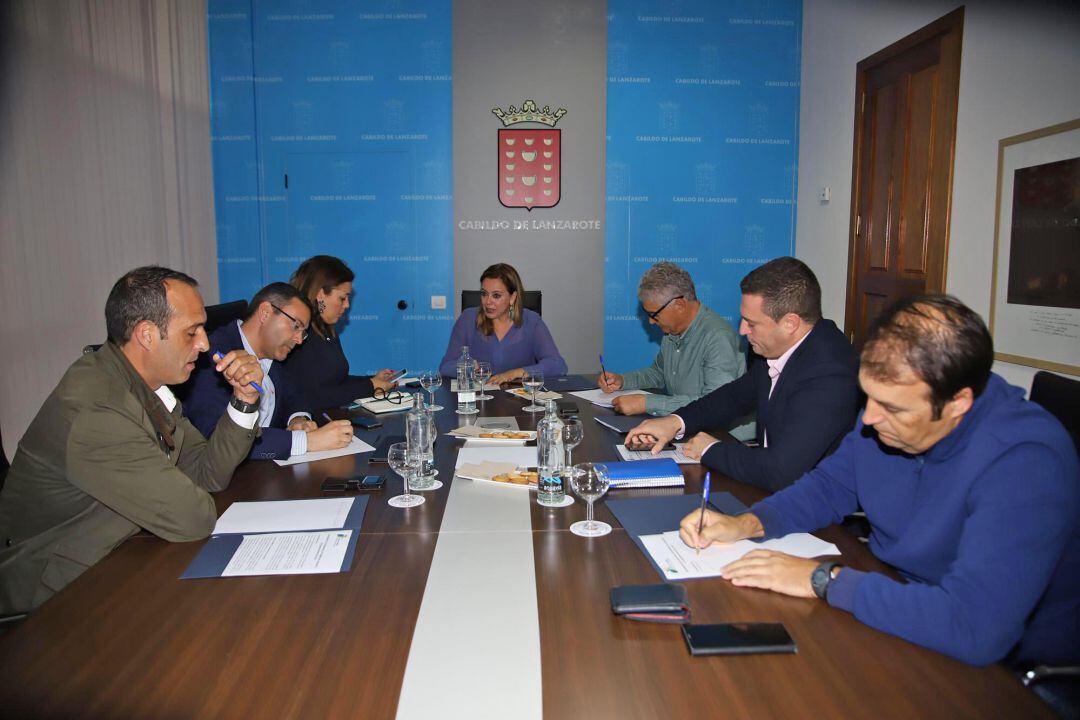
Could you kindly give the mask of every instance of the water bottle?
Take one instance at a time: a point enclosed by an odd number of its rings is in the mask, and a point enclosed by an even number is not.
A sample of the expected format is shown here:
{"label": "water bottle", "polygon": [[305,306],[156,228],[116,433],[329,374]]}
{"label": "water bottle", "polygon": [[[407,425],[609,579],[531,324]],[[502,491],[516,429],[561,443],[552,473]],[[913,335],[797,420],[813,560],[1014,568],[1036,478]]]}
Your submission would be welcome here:
{"label": "water bottle", "polygon": [[562,472],[565,466],[565,453],[563,437],[564,422],[558,417],[555,400],[548,400],[546,404],[546,416],[537,424],[537,445],[538,451],[537,462],[539,475],[538,486],[538,504],[549,506],[560,506],[566,498]]}
{"label": "water bottle", "polygon": [[430,489],[435,483],[435,469],[433,451],[435,432],[434,420],[431,413],[425,408],[421,392],[414,396],[414,403],[406,415],[406,436],[409,465],[415,469],[415,474],[410,480],[410,487],[416,490]]}
{"label": "water bottle", "polygon": [[461,415],[477,414],[476,401],[475,372],[474,362],[469,353],[468,346],[463,346],[461,356],[456,365],[457,375],[458,406],[456,412]]}

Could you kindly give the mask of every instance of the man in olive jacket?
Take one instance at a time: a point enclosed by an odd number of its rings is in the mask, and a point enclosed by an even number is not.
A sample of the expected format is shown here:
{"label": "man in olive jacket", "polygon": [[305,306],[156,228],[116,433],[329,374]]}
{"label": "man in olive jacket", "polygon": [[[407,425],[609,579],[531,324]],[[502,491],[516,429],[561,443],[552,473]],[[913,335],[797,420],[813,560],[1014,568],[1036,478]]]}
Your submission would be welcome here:
{"label": "man in olive jacket", "polygon": [[141,267],[128,273],[111,289],[105,312],[109,340],[97,351],[75,361],[45,402],[19,444],[0,499],[0,614],[33,610],[142,528],[170,541],[189,541],[209,536],[218,518],[210,491],[224,490],[257,434],[258,392],[249,384],[263,379],[257,359],[241,350],[228,353],[216,365],[234,388],[229,412],[224,414],[208,442],[182,415],[180,405],[167,386],[188,379],[198,355],[208,349],[204,306],[195,281],[185,274],[159,267]]}

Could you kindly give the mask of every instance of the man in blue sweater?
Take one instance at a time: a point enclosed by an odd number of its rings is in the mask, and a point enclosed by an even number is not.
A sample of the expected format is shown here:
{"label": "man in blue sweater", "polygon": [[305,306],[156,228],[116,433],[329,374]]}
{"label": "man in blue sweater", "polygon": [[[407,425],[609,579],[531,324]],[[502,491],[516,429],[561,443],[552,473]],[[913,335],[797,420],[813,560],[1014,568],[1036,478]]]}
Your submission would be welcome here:
{"label": "man in blue sweater", "polygon": [[992,372],[993,352],[991,337],[979,316],[954,298],[940,295],[903,299],[878,318],[863,350],[859,379],[868,399],[862,418],[837,451],[788,488],[754,505],[742,516],[706,513],[703,532],[697,534],[698,512],[687,515],[680,527],[681,538],[693,548],[746,538],[768,538],[823,528],[862,506],[873,529],[868,543],[876,557],[894,567],[901,579],[758,549],[725,567],[722,575],[736,585],[768,589],[795,596],[821,598],[873,627],[972,664],[998,662],[1069,664],[1080,660],[1080,464],[1070,436],[1051,415]]}

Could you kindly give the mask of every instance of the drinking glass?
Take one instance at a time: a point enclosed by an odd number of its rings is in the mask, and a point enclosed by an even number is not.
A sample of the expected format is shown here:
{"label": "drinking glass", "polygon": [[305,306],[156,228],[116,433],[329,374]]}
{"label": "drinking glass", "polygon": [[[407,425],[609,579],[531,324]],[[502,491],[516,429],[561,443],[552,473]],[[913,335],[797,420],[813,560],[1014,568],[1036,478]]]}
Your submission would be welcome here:
{"label": "drinking glass", "polygon": [[583,463],[573,467],[574,471],[570,478],[571,487],[575,493],[587,502],[587,511],[586,520],[573,523],[570,527],[571,533],[585,537],[595,537],[605,535],[611,532],[612,528],[608,523],[595,521],[593,502],[605,494],[609,486],[609,478],[607,468],[604,464],[588,463]]}
{"label": "drinking glass", "polygon": [[394,507],[403,508],[414,507],[424,503],[425,499],[421,496],[410,493],[409,482],[410,476],[414,474],[419,467],[421,461],[419,457],[412,455],[408,452],[407,443],[393,443],[388,450],[388,466],[404,479],[404,494],[392,497],[388,500],[388,504]]}
{"label": "drinking glass", "polygon": [[575,417],[571,417],[563,420],[564,424],[563,431],[563,441],[566,452],[566,467],[572,467],[571,453],[572,449],[580,444],[583,438],[583,425],[579,418]]}
{"label": "drinking glass", "polygon": [[476,376],[480,386],[480,393],[476,398],[481,401],[489,399],[493,399],[493,396],[486,394],[484,387],[489,379],[492,377],[492,367],[490,362],[484,361],[480,361],[476,363]]}
{"label": "drinking glass", "polygon": [[539,369],[527,371],[522,381],[523,387],[532,392],[532,403],[522,409],[527,412],[545,412],[545,407],[537,404],[536,395],[538,390],[543,387],[544,381],[543,372]]}
{"label": "drinking glass", "polygon": [[430,401],[428,405],[427,410],[434,412],[444,409],[443,406],[436,405],[434,401],[434,393],[443,383],[443,379],[441,375],[438,371],[427,371],[420,374],[420,381],[422,388],[428,392],[430,396]]}
{"label": "drinking glass", "polygon": [[422,421],[414,423],[411,417],[407,421],[407,439],[406,446],[413,449],[409,452],[417,458],[416,472],[412,475],[411,490],[424,491],[434,489],[437,471],[434,466],[433,451],[436,429],[433,416],[429,412],[425,412]]}

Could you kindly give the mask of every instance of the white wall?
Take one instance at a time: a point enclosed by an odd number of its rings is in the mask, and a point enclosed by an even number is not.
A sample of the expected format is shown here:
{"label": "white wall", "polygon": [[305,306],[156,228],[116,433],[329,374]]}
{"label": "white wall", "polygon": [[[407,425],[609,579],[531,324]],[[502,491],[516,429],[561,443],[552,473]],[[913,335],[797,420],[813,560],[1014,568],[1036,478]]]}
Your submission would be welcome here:
{"label": "white wall", "polygon": [[[971,0],[965,5],[948,269],[946,289],[988,319],[990,307],[998,141],[1003,138],[1080,117],[1080,4],[1073,2]],[[799,179],[796,239],[797,255],[816,271],[823,287],[825,315],[842,323],[845,310],[856,63],[958,7],[960,3],[937,0],[804,0]],[[1010,382],[1028,389],[1035,369],[1006,363],[995,363],[995,370]],[[822,185],[832,187],[832,201],[823,205],[817,198]]]}
{"label": "white wall", "polygon": [[16,443],[66,368],[79,356],[82,346],[105,340],[104,303],[112,284],[129,268],[157,262],[189,273],[200,281],[206,302],[216,302],[218,293],[209,132],[205,2],[110,0],[78,2],[0,2],[0,348],[0,424],[7,458],[13,457]]}

